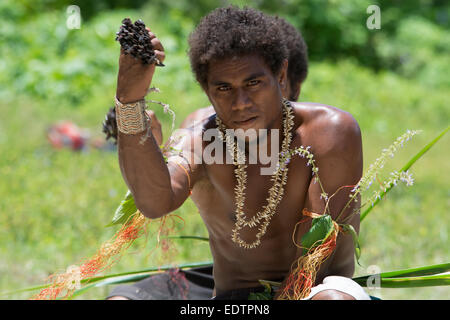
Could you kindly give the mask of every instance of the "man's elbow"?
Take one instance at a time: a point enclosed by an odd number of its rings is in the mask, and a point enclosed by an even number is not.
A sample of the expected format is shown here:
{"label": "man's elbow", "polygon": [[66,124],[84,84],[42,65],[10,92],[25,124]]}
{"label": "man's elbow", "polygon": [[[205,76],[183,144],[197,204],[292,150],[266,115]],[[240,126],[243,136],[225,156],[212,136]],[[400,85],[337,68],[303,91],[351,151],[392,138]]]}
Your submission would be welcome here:
{"label": "man's elbow", "polygon": [[168,214],[172,211],[171,208],[171,204],[167,204],[163,201],[157,204],[150,204],[148,201],[135,199],[136,208],[146,217],[150,219],[156,219],[164,216]]}

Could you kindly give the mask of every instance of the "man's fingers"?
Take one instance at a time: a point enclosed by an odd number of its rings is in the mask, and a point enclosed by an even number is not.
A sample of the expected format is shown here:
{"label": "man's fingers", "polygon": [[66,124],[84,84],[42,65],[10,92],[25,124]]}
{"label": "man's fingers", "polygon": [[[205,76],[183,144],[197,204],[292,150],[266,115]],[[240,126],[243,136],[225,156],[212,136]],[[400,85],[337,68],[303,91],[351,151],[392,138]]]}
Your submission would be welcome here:
{"label": "man's fingers", "polygon": [[164,51],[164,49],[159,39],[155,38],[151,40],[151,44],[152,44],[154,49],[160,51]]}
{"label": "man's fingers", "polygon": [[165,54],[164,51],[155,50],[155,54],[157,58],[160,62],[163,62],[165,58]]}
{"label": "man's fingers", "polygon": [[150,36],[151,42],[152,45],[155,51],[156,56],[160,62],[163,62],[165,58],[165,55],[163,46],[160,40],[151,32],[149,28],[145,28],[148,30]]}
{"label": "man's fingers", "polygon": [[153,35],[154,37],[154,34],[152,33],[150,28],[148,27],[144,28],[147,30],[150,36]]}
{"label": "man's fingers", "polygon": [[152,132],[153,135],[158,145],[161,145],[163,137],[162,132],[161,124],[157,118],[155,112],[151,110],[147,110],[144,112],[146,112],[150,119],[150,123],[149,124],[151,128]]}
{"label": "man's fingers", "polygon": [[145,111],[149,117],[151,119],[152,123],[157,124],[159,126],[161,125],[159,121],[156,116],[155,112],[152,110],[145,110]]}

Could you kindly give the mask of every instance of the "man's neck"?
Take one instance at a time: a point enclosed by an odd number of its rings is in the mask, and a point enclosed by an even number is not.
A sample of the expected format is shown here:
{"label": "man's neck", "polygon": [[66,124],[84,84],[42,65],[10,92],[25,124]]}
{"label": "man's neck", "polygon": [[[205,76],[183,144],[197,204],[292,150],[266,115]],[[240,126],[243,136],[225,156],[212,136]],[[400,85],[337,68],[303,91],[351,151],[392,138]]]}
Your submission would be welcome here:
{"label": "man's neck", "polygon": [[[257,138],[253,140],[249,141],[245,141],[245,147],[246,163],[250,163],[250,150],[255,150],[259,151],[261,148],[265,148],[268,157],[271,157],[275,156],[271,154],[272,148],[273,143],[277,144],[275,147],[276,157],[281,150],[282,142],[284,138],[283,129],[283,113],[280,108],[280,113],[276,120],[271,123],[266,130],[259,130]],[[252,157],[257,157],[257,163],[261,165],[258,151],[255,156],[252,151]]]}

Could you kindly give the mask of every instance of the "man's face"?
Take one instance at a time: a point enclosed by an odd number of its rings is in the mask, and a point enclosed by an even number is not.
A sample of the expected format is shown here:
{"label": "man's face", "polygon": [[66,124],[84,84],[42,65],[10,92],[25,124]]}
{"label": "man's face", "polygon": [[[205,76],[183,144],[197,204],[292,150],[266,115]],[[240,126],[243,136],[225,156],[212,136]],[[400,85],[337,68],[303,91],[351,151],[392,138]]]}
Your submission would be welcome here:
{"label": "man's face", "polygon": [[248,130],[249,129],[280,129],[282,116],[281,107],[281,87],[287,83],[286,76],[287,63],[283,65],[282,69],[278,75],[274,75],[270,69],[259,55],[245,55],[240,57],[228,58],[214,61],[210,63],[207,79],[207,83],[204,89],[214,107],[216,112],[227,128]]}

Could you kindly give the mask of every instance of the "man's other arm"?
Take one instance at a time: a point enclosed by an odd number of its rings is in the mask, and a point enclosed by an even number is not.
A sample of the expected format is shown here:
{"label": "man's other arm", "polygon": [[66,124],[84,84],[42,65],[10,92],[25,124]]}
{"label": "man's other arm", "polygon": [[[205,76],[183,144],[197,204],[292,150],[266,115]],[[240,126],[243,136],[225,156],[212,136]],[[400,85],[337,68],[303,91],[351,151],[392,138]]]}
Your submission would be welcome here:
{"label": "man's other arm", "polygon": [[[332,110],[318,122],[318,138],[315,142],[313,151],[316,159],[316,165],[319,169],[318,173],[323,186],[329,197],[333,196],[329,202],[330,215],[336,222],[341,223],[351,224],[357,233],[359,232],[359,196],[357,202],[353,202],[343,211],[350,198],[349,197],[352,187],[361,179],[363,164],[361,135],[359,127],[356,121],[349,113]],[[331,257],[324,262],[317,275],[316,283],[320,283],[327,275],[334,275],[352,277],[354,272],[354,247],[351,235],[339,233],[336,247]],[[325,208],[325,202],[321,197],[322,191],[318,183],[314,183],[314,178],[309,187],[305,208],[313,212],[323,213]]]}

